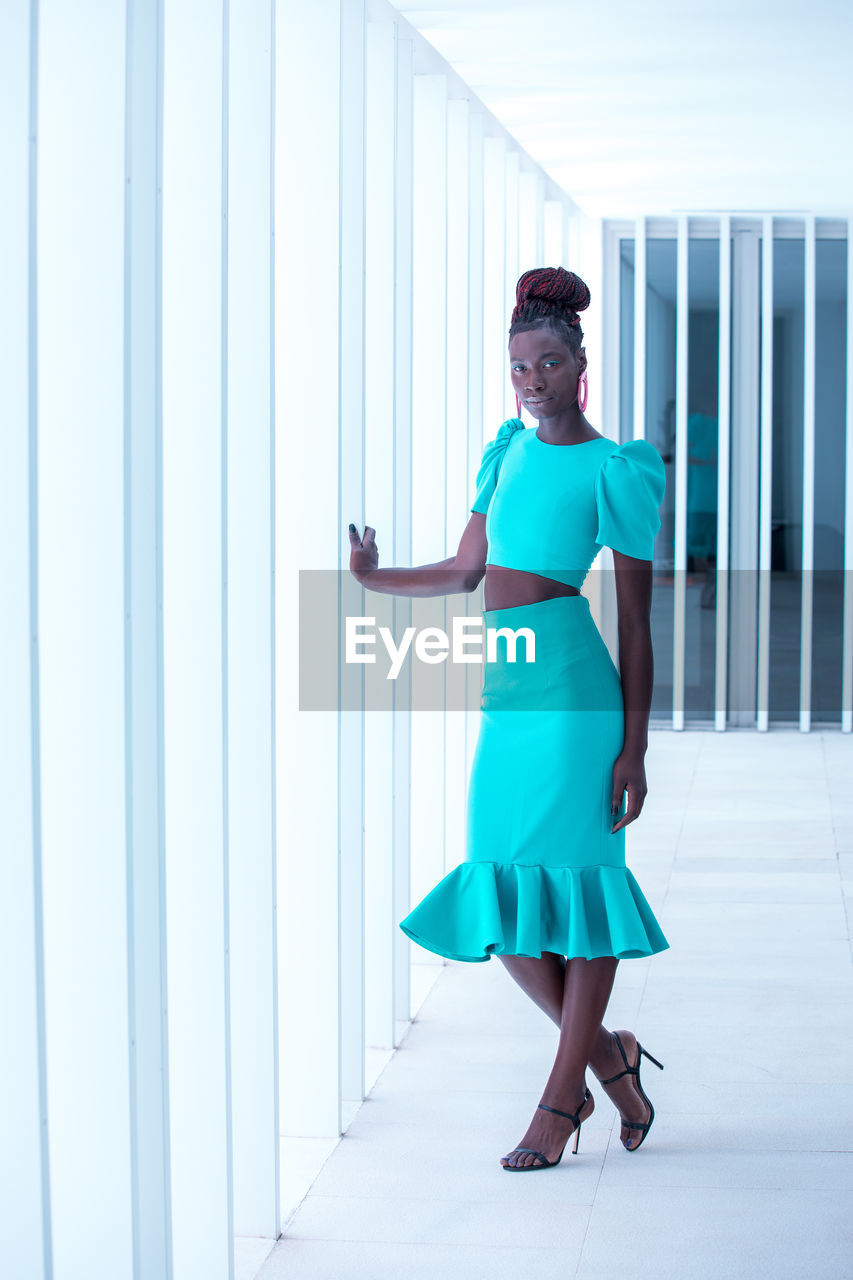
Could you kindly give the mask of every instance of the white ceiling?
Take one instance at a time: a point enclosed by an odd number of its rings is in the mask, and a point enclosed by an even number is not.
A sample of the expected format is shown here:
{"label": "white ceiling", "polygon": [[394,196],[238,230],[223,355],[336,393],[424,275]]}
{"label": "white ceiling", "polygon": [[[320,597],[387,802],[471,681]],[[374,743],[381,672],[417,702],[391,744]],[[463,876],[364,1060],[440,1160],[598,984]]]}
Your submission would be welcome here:
{"label": "white ceiling", "polygon": [[818,215],[853,215],[853,3],[839,0],[650,0],[646,3],[557,0],[437,0],[429,6],[396,0],[393,4],[454,68],[499,120],[588,214],[611,217],[710,211],[813,212]]}

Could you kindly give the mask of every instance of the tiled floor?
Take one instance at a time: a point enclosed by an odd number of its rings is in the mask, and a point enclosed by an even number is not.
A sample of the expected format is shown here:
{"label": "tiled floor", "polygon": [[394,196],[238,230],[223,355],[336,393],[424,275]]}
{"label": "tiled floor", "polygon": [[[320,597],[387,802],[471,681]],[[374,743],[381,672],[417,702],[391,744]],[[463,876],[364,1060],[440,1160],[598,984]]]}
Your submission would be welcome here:
{"label": "tiled floor", "polygon": [[642,1079],[656,1107],[655,1124],[643,1149],[631,1155],[620,1146],[614,1109],[590,1075],[597,1109],[583,1129],[579,1154],[531,1179],[504,1175],[497,1158],[520,1140],[550,1067],[557,1031],[508,978],[500,962],[447,965],[410,1030],[258,1273],[259,1280],[421,1280],[471,1280],[515,1273],[543,1280],[610,1280],[623,1274],[635,1280],[752,1279],[842,1280],[853,1275],[853,987],[848,910],[853,899],[853,741],[840,733],[652,732],[647,762],[649,793],[642,817],[628,832],[628,859],[672,943],[670,950],[649,960],[621,963],[607,1025],[636,1028],[644,1044],[666,1064],[662,1073],[645,1062]]}

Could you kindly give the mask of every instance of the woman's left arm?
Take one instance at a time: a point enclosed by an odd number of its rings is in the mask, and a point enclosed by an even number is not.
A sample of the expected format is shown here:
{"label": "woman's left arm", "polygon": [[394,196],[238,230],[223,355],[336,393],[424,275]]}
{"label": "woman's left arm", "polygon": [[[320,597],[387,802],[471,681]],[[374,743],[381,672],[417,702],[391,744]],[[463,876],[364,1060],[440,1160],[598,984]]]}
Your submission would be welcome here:
{"label": "woman's left arm", "polygon": [[618,612],[619,663],[624,705],[624,736],[622,749],[614,764],[611,814],[614,818],[621,805],[623,793],[628,789],[627,811],[611,830],[617,831],[639,817],[647,792],[644,758],[648,745],[648,728],[653,686],[653,657],[650,622],[652,590],[652,562],[633,558],[613,550]]}

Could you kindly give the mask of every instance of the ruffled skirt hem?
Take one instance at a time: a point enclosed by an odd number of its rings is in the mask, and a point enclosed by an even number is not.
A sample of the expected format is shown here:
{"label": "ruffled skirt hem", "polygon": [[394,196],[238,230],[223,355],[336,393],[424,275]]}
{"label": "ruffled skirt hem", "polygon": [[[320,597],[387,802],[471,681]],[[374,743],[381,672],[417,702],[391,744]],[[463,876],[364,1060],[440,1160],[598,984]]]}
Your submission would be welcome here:
{"label": "ruffled skirt hem", "polygon": [[410,939],[431,952],[457,961],[483,962],[495,955],[515,955],[540,958],[544,951],[589,959],[610,955],[620,959],[647,957],[670,947],[635,877],[627,867],[597,865],[578,868],[467,860],[451,870],[399,924]]}

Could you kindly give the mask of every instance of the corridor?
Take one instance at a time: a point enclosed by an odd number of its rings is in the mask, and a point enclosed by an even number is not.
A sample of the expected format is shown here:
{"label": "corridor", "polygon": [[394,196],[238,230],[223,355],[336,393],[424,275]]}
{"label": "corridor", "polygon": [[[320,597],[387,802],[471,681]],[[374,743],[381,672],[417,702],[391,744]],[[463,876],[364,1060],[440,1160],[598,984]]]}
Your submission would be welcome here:
{"label": "corridor", "polygon": [[624,1273],[634,1280],[704,1280],[758,1276],[840,1280],[853,1274],[853,1234],[848,1207],[853,1186],[853,1137],[847,1123],[853,1098],[853,987],[848,910],[853,892],[853,802],[848,741],[838,733],[652,731],[646,763],[649,793],[641,819],[628,831],[628,859],[666,931],[672,948],[658,957],[621,963],[607,1019],[611,1028],[635,1027],[641,1040],[666,1066],[662,1073],[644,1059],[643,1083],[657,1111],[647,1144],[632,1156],[621,1148],[615,1110],[590,1075],[597,1110],[582,1130],[579,1154],[533,1180],[504,1177],[497,1158],[520,1140],[550,1066],[557,1031],[509,980],[500,963],[446,965],[401,1044],[295,1212],[258,1274],[258,1280],[427,1280],[471,1280],[519,1273],[543,1280],[609,1280]]}

